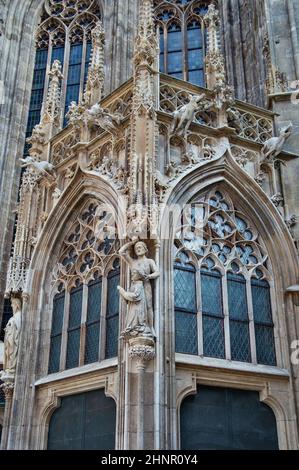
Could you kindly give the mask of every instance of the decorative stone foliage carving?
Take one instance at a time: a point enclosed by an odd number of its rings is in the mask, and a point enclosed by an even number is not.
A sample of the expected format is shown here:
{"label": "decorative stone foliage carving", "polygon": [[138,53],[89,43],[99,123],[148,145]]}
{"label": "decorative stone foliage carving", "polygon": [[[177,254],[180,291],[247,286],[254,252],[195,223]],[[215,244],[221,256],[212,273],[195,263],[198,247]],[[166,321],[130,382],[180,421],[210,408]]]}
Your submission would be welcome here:
{"label": "decorative stone foliage carving", "polygon": [[91,279],[96,272],[103,273],[105,267],[112,257],[116,255],[118,250],[118,245],[115,215],[105,205],[94,199],[86,202],[64,241],[59,257],[59,261],[57,265],[54,269],[54,282],[56,286],[63,282],[69,288],[77,282],[86,282],[86,278]]}
{"label": "decorative stone foliage carving", "polygon": [[112,145],[109,143],[99,149],[93,152],[90,156],[88,165],[87,170],[91,171],[95,171],[112,182],[114,184],[115,188],[123,192],[128,192],[127,183],[128,173],[123,164],[118,161],[112,157]]}
{"label": "decorative stone foliage carving", "polygon": [[79,142],[79,137],[78,133],[74,132],[72,132],[66,136],[57,143],[54,144],[52,149],[51,160],[54,165],[56,165],[64,161],[65,160],[74,156],[74,152],[72,148],[77,143]]}
{"label": "decorative stone foliage carving", "polygon": [[247,149],[247,148],[234,145],[232,145],[231,148],[232,153],[235,159],[239,165],[243,168],[245,168],[248,163],[251,162],[258,162],[259,160],[259,153],[252,150]]}

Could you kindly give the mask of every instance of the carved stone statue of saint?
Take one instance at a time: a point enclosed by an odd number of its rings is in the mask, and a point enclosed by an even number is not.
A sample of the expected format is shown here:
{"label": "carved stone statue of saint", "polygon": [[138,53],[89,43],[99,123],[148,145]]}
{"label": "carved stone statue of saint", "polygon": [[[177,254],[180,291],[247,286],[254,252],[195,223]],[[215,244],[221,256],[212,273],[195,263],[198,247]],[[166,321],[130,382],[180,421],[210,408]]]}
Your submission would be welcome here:
{"label": "carved stone statue of saint", "polygon": [[[129,291],[125,291],[122,287],[118,286],[119,291],[122,296],[128,303],[128,308],[126,328],[122,334],[123,338],[132,338],[140,335],[155,338],[153,311],[153,299],[151,281],[159,277],[159,273],[155,261],[146,257],[148,250],[145,243],[141,241],[131,241],[123,246],[119,252],[120,256],[127,262],[131,270],[131,285]],[[134,245],[134,251],[137,258],[132,258],[128,250]]]}
{"label": "carved stone statue of saint", "polygon": [[22,306],[21,299],[13,297],[11,301],[13,311],[13,315],[8,322],[5,329],[4,348],[4,358],[2,378],[3,379],[15,376],[17,360],[19,345],[19,341],[21,326],[21,312]]}

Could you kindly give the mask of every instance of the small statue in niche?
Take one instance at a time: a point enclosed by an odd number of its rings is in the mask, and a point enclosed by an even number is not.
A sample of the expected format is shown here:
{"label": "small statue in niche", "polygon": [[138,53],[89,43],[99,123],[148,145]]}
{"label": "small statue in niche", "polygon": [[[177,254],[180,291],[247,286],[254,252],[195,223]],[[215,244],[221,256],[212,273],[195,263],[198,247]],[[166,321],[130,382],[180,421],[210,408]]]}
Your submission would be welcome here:
{"label": "small statue in niche", "polygon": [[[131,282],[130,291],[127,291],[118,285],[118,289],[121,295],[128,304],[128,310],[126,327],[122,334],[125,339],[133,338],[139,335],[154,338],[155,334],[154,330],[153,299],[151,281],[159,277],[160,274],[155,262],[146,256],[148,252],[147,246],[143,241],[133,241],[129,242],[122,247],[119,252],[120,256],[124,259],[131,269]],[[130,247],[134,247],[134,251],[138,259],[132,258],[129,253]]]}
{"label": "small statue in niche", "polygon": [[187,132],[191,124],[194,119],[195,114],[199,109],[199,104],[205,97],[204,93],[200,95],[192,95],[188,104],[184,105],[175,111],[173,115],[174,119],[172,130],[173,134],[181,135]]}
{"label": "small statue in niche", "polygon": [[286,141],[291,135],[293,130],[291,122],[289,125],[281,130],[279,137],[273,137],[266,141],[262,149],[262,161],[268,162],[272,162],[278,157],[281,152]]}
{"label": "small statue in niche", "polygon": [[21,327],[21,316],[22,304],[21,299],[16,297],[12,297],[11,302],[13,311],[13,315],[8,322],[5,329],[4,350],[3,371],[1,375],[2,380],[14,378],[16,370],[18,352],[19,348],[19,339]]}

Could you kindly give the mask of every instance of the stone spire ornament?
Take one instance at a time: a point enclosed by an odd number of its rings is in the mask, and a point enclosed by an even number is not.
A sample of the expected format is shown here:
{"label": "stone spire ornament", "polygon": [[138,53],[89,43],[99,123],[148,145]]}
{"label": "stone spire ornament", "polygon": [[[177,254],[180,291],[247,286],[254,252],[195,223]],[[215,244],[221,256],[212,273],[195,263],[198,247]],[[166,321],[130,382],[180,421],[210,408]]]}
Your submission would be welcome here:
{"label": "stone spire ornament", "polygon": [[104,70],[104,54],[105,36],[102,24],[99,20],[96,25],[91,34],[92,38],[92,51],[90,63],[88,73],[88,77],[85,89],[84,96],[84,103],[88,108],[99,102],[102,98],[105,75]]}
{"label": "stone spire ornament", "polygon": [[60,130],[61,126],[60,122],[61,120],[61,89],[60,85],[63,78],[62,72],[62,68],[61,64],[59,60],[54,60],[52,67],[49,73],[49,85],[47,97],[42,109],[41,114],[41,125],[47,128],[47,137],[50,138],[52,137]]}
{"label": "stone spire ornament", "polygon": [[[159,48],[156,36],[153,15],[153,0],[142,0],[140,6],[140,17],[137,35],[135,40],[134,59],[134,77],[133,106],[131,122],[132,128],[130,169],[129,202],[131,206],[129,224],[130,230],[129,237],[147,235],[151,219],[150,214],[154,199],[155,147],[155,132],[157,116],[155,110],[157,106],[158,71],[157,73]],[[144,207],[142,221],[140,217],[140,205]]]}
{"label": "stone spire ornament", "polygon": [[213,91],[213,106],[217,114],[218,127],[223,127],[227,126],[227,110],[234,102],[233,93],[233,89],[227,84],[225,64],[225,60],[221,49],[219,36],[220,18],[219,13],[214,4],[211,4],[204,19],[208,29],[208,45],[206,59],[205,58],[206,71],[207,87]]}

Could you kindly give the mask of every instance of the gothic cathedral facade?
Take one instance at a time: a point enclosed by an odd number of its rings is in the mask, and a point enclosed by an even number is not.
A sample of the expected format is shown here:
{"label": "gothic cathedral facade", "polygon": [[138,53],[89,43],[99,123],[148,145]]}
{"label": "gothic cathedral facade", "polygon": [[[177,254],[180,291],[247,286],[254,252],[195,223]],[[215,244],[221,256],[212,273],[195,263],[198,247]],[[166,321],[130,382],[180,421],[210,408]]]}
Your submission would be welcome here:
{"label": "gothic cathedral facade", "polygon": [[0,126],[1,132],[0,167],[1,183],[0,284],[2,329],[0,346],[1,380],[0,411],[1,449],[298,449],[299,443],[299,111],[299,8],[297,0],[0,0]]}

